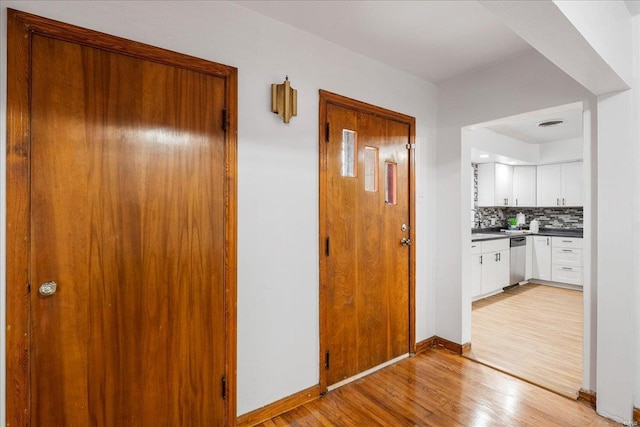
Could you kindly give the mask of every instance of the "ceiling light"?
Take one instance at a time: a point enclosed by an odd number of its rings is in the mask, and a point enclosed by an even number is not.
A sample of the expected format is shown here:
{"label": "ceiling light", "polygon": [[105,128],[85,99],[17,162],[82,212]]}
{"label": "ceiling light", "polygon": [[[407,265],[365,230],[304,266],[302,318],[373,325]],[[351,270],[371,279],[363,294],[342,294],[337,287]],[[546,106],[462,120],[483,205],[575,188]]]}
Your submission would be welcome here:
{"label": "ceiling light", "polygon": [[488,158],[491,157],[487,154],[482,154],[478,157],[483,158]]}
{"label": "ceiling light", "polygon": [[564,123],[564,121],[562,120],[550,120],[548,121],[544,121],[537,124],[537,126],[546,128],[547,127],[551,127],[560,125]]}

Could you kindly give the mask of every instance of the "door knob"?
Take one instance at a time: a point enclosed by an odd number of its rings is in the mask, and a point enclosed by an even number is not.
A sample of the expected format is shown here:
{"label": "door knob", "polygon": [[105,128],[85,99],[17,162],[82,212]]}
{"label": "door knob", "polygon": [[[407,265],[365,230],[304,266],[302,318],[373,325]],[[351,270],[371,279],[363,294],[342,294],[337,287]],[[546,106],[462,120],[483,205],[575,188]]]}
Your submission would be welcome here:
{"label": "door knob", "polygon": [[403,246],[409,246],[411,245],[411,241],[410,239],[405,237],[406,238],[402,238],[400,242]]}
{"label": "door knob", "polygon": [[43,283],[39,286],[39,291],[40,295],[45,296],[50,296],[57,292],[57,283],[54,281],[48,281]]}

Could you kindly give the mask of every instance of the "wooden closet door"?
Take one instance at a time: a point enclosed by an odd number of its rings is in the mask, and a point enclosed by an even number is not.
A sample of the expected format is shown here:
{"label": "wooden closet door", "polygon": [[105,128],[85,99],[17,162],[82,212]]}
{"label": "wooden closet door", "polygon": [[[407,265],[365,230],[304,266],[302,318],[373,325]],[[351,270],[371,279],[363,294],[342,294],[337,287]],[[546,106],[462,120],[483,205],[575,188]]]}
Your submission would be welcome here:
{"label": "wooden closet door", "polygon": [[[32,42],[31,225],[31,417],[33,426],[220,426],[225,424],[225,407],[222,394],[225,371],[225,135],[222,124],[225,95],[225,79],[181,68],[37,35]],[[57,290],[49,296],[38,292],[46,282],[56,282]]]}

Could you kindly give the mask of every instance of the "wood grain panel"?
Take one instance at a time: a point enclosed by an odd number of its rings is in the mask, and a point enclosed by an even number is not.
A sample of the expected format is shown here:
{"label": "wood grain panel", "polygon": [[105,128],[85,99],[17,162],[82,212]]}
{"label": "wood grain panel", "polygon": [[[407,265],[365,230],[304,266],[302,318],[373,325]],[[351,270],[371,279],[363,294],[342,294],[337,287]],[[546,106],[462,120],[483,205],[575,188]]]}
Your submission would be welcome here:
{"label": "wood grain panel", "polygon": [[461,355],[471,350],[471,343],[459,344],[440,337],[435,337],[434,342],[434,346],[441,347],[446,349],[457,354]]}
{"label": "wood grain panel", "polygon": [[535,284],[528,284],[513,288],[502,293],[474,302],[472,314],[472,337],[473,349],[464,355],[575,399],[582,385],[582,292]]}
{"label": "wood grain panel", "polygon": [[597,400],[596,398],[596,394],[594,391],[586,390],[581,388],[578,393],[578,396],[577,400],[582,402],[590,406],[595,409]]}
{"label": "wood grain panel", "polygon": [[634,408],[633,415],[633,421],[639,424],[640,424],[640,408]]}
{"label": "wood grain panel", "polygon": [[38,425],[115,425],[220,424],[225,421],[220,385],[224,373],[224,287],[223,283],[224,187],[224,134],[221,121],[224,104],[224,83],[222,79],[43,37],[33,37],[32,182],[32,277],[35,284],[54,279],[60,284],[56,295],[46,299],[32,292],[33,392],[34,421]]}
{"label": "wood grain panel", "polygon": [[437,337],[433,336],[425,340],[416,343],[414,353],[417,354],[421,353],[433,347],[435,344]]}
{"label": "wood grain panel", "polygon": [[[327,341],[331,343],[330,350],[330,366],[336,369],[327,369],[327,384],[333,384],[359,372],[358,362],[360,353],[358,342],[358,301],[356,290],[360,282],[358,276],[359,270],[353,268],[355,262],[352,258],[341,255],[340,251],[356,254],[357,248],[356,232],[357,228],[356,216],[352,215],[358,187],[358,178],[341,178],[342,152],[342,129],[357,130],[357,113],[344,109],[332,107],[327,109],[327,120],[335,125],[330,127],[330,140],[336,142],[327,146],[327,181],[328,193],[332,195],[328,200],[330,210],[334,213],[327,221],[327,235],[330,239],[329,244],[329,253],[333,254],[332,262],[327,263],[327,277],[331,277],[331,284],[327,286],[325,296],[328,302],[326,321]],[[321,357],[322,362],[326,360],[326,354]],[[321,369],[326,371],[326,365]]]}
{"label": "wood grain panel", "polygon": [[12,10],[8,10],[7,35],[7,182],[6,258],[7,268],[6,274],[7,298],[6,327],[6,420],[8,426],[23,426],[29,424],[30,408],[29,359],[29,246],[30,228],[29,219],[30,198],[28,190],[29,176],[30,141],[29,100],[30,40],[20,16]]}
{"label": "wood grain panel", "polygon": [[[321,387],[338,382],[413,350],[412,306],[413,286],[411,248],[400,244],[402,237],[412,237],[410,206],[412,202],[409,151],[406,146],[411,137],[411,120],[396,113],[384,115],[384,110],[359,104],[353,109],[354,102],[342,103],[331,94],[328,101],[321,100],[321,121],[329,124],[322,129],[324,143],[321,147],[321,234],[323,243],[321,265],[321,360],[326,363],[326,350],[330,353],[329,369],[322,364]],[[357,136],[357,164],[355,177],[342,177],[342,129],[354,131]],[[378,149],[378,191],[365,191],[364,162],[365,146]],[[386,162],[397,164],[397,199],[395,204],[385,202]],[[325,253],[325,237],[330,239],[329,257]],[[406,224],[410,230],[402,231],[401,224]],[[321,92],[321,97],[327,97],[327,93]]]}
{"label": "wood grain panel", "polygon": [[[8,258],[8,326],[7,389],[8,425],[63,425],[155,425],[224,424],[225,418],[235,420],[235,280],[237,79],[236,69],[19,12],[9,10],[8,182],[8,248],[16,247],[12,258]],[[60,283],[57,294],[49,298],[38,297],[37,284],[53,278]],[[30,304],[27,295],[28,266],[34,286]],[[221,376],[227,376],[227,401],[222,400]],[[28,339],[29,311],[33,312],[31,345]],[[33,81],[33,112],[27,107]],[[227,111],[227,132],[223,131],[223,109]],[[29,178],[34,191],[29,196]]]}
{"label": "wood grain panel", "polygon": [[279,400],[263,407],[242,415],[238,417],[236,427],[248,427],[265,422],[275,417],[319,398],[320,394],[320,387],[316,385]]}
{"label": "wood grain panel", "polygon": [[445,350],[433,348],[346,385],[300,407],[260,424],[265,427],[298,425],[303,426],[428,426],[441,427],[482,425],[500,427],[522,426],[575,427],[618,426],[619,424],[598,416],[592,408],[553,393]]}

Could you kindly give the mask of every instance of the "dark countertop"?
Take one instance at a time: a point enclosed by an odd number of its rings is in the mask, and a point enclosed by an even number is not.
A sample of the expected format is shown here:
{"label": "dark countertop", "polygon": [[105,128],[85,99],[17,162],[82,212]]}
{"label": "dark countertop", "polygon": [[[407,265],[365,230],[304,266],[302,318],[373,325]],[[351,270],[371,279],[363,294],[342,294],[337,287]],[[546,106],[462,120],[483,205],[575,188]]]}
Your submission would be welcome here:
{"label": "dark countertop", "polygon": [[531,233],[527,230],[522,230],[526,232],[519,234],[507,234],[499,228],[491,228],[489,229],[480,229],[472,231],[471,241],[484,241],[502,239],[514,237],[533,235],[544,236],[569,237],[583,238],[583,229],[564,229],[544,228],[540,228],[538,233]]}

